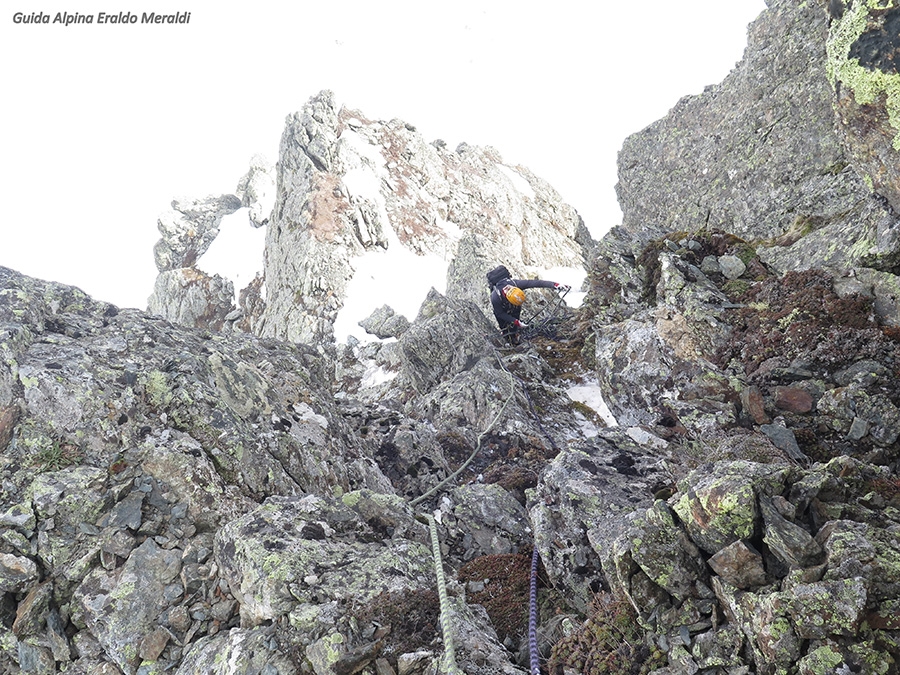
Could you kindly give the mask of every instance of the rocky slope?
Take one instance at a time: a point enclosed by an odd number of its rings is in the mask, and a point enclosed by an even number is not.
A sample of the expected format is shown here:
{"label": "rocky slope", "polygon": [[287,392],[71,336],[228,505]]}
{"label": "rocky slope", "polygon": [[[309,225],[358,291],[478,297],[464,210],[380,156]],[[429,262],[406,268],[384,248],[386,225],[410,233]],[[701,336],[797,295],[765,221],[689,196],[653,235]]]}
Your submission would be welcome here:
{"label": "rocky slope", "polygon": [[[745,59],[723,83],[678,103],[668,117],[629,138],[619,158],[624,222],[595,245],[585,239],[576,214],[524,168],[505,167],[491,149],[429,147],[404,122],[371,122],[321,94],[287,122],[275,180],[260,162],[240,184],[239,196],[175,202],[155,252],[161,272],[149,313],[116,309],[73,288],[0,271],[0,671],[12,673],[153,674],[249,673],[316,674],[528,673],[526,602],[532,546],[541,553],[538,642],[543,673],[784,674],[900,672],[900,325],[896,270],[896,15],[891,3],[773,1],[751,28]],[[497,261],[526,274],[537,250],[589,268],[587,301],[577,311],[565,308],[522,350],[498,349],[484,304],[483,273]],[[447,291],[430,290],[416,316],[402,317],[384,306],[366,322],[375,342],[338,344],[330,340],[358,260],[382,247],[406,247],[447,262]],[[234,281],[205,273],[197,264],[222,231],[222,219],[242,206],[253,208],[253,226],[266,228],[265,267],[234,304]],[[428,515],[433,516],[446,584],[442,615]],[[601,391],[618,423],[607,426],[588,392]],[[531,311],[550,306],[550,292],[529,292]],[[259,205],[270,185],[277,186],[272,214]]]}

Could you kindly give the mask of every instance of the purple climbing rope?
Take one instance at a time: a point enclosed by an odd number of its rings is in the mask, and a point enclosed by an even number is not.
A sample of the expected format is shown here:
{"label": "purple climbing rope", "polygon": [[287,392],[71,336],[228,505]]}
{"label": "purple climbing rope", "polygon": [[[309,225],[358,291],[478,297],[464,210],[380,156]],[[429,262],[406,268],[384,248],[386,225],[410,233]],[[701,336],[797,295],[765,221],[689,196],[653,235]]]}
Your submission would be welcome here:
{"label": "purple climbing rope", "polygon": [[536,543],[533,549],[530,583],[530,602],[529,625],[529,637],[530,671],[531,675],[540,675],[539,654],[537,640],[538,609],[537,604],[537,584],[539,555]]}

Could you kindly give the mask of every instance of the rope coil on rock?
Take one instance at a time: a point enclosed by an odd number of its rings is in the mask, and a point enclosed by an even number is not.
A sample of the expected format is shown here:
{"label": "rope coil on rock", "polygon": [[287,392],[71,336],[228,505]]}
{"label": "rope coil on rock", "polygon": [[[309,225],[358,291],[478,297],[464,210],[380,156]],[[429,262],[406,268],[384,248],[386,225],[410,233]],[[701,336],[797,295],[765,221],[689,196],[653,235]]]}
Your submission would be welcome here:
{"label": "rope coil on rock", "polygon": [[[528,327],[523,330],[523,334],[526,339],[542,335],[546,337],[556,337],[547,330],[551,323],[556,317],[557,313],[564,303],[564,299],[568,292],[568,289],[559,291],[555,299],[547,304],[536,313],[528,318]],[[538,322],[538,319],[547,311],[547,316]]]}

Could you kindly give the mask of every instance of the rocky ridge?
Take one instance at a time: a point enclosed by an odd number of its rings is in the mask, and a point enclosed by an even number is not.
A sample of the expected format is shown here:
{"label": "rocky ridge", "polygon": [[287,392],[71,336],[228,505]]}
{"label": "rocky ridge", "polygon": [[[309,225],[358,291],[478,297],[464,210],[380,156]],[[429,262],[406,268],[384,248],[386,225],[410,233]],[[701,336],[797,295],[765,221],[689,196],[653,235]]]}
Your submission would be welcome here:
{"label": "rocky ridge", "polygon": [[[174,227],[166,213],[160,218],[158,251],[183,251],[182,256],[156,254],[160,274],[151,304],[152,311],[183,324],[220,329],[229,325],[262,335],[310,343],[325,343],[333,337],[334,323],[347,298],[350,285],[366,259],[386,258],[386,253],[401,251],[441,271],[440,289],[450,298],[469,300],[488,310],[483,291],[482,269],[502,257],[523,273],[559,266],[582,268],[591,239],[579,215],[551,186],[524,167],[505,164],[497,149],[463,144],[451,151],[441,139],[428,143],[412,125],[401,120],[375,121],[338,103],[332,91],[322,91],[286,121],[274,179],[258,160],[239,184],[244,206],[262,212],[252,180],[275,182],[275,199],[267,224],[266,257],[260,264],[260,278],[239,291],[239,307],[220,288],[228,281],[203,273],[196,264],[218,230],[199,217],[189,226]],[[211,203],[232,206],[238,198],[226,194]],[[405,283],[418,284],[422,279],[405,279]],[[253,224],[264,222],[258,214]]]}
{"label": "rocky ridge", "polygon": [[[446,212],[518,203],[529,241],[561,241],[547,249],[588,256],[588,298],[578,311],[566,309],[521,351],[498,350],[484,306],[482,274],[496,259],[525,274],[528,262],[469,232],[452,241],[423,227],[411,245],[449,256],[447,293],[431,290],[414,318],[381,307],[366,324],[385,340],[336,346],[328,340],[340,301],[325,304],[278,276],[302,251],[316,270],[338,269],[365,246],[351,225],[380,223],[389,247],[412,203],[431,203],[414,153],[401,153],[377,192],[353,191],[354,175],[382,176],[382,150],[418,144],[406,123],[370,123],[321,94],[287,123],[278,170],[276,207],[268,220],[265,274],[244,295],[243,315],[207,313],[202,288],[190,317],[119,310],[73,288],[0,271],[0,665],[9,673],[293,673],[381,675],[446,672],[445,653],[452,639],[458,667],[468,675],[528,672],[524,607],[531,547],[541,553],[539,645],[546,673],[784,674],[900,672],[900,390],[900,349],[893,186],[892,7],[857,1],[830,15],[824,4],[774,0],[750,29],[746,58],[722,84],[680,102],[667,117],[629,139],[620,155],[620,185],[625,219],[595,246],[544,208],[498,195],[481,182],[467,201],[450,190]],[[236,196],[179,211],[209,229],[180,224],[185,239],[156,247],[185,280],[223,213],[243,201]],[[448,586],[449,631],[442,633],[426,513],[435,516]],[[598,413],[568,394],[574,385],[600,389],[619,425],[606,427]],[[486,151],[432,147],[444,167],[483,162]],[[847,97],[864,85],[853,59],[884,88]],[[157,285],[158,309],[186,304]],[[337,297],[347,276],[318,275]],[[317,276],[297,267],[300,285]]]}

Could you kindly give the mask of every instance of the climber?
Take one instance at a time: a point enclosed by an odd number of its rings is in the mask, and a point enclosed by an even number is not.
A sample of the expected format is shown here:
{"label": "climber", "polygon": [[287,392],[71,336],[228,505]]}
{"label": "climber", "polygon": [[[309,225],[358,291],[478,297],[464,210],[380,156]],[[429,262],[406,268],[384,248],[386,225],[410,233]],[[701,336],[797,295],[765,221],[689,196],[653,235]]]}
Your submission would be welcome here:
{"label": "climber", "polygon": [[508,270],[505,266],[501,265],[487,273],[488,284],[491,292],[490,301],[502,335],[513,345],[517,345],[521,342],[520,331],[528,326],[520,320],[522,306],[526,299],[523,289],[538,288],[551,288],[564,292],[570,291],[570,286],[550,281],[538,280],[512,279]]}

